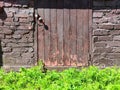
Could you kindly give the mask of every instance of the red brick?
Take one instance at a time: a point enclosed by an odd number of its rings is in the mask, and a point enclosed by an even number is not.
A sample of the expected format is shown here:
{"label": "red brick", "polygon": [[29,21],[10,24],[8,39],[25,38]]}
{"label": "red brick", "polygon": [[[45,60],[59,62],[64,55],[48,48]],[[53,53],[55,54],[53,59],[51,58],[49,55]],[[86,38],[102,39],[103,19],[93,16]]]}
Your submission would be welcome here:
{"label": "red brick", "polygon": [[102,23],[100,24],[104,23],[108,23],[109,21],[109,19],[107,18],[103,18],[99,20],[99,23]]}
{"label": "red brick", "polygon": [[28,47],[33,46],[33,43],[8,43],[7,46],[16,47]]}
{"label": "red brick", "polygon": [[119,59],[120,57],[120,53],[110,53],[106,55],[107,58],[112,59]]}
{"label": "red brick", "polygon": [[94,46],[97,47],[106,47],[107,45],[107,43],[103,42],[98,42],[94,43]]}
{"label": "red brick", "polygon": [[34,20],[34,18],[32,17],[30,17],[28,18],[29,22],[35,21]]}
{"label": "red brick", "polygon": [[9,47],[2,48],[2,51],[5,52],[11,52],[12,50],[12,48],[10,47]]}
{"label": "red brick", "polygon": [[93,15],[94,18],[101,18],[103,16],[103,12],[94,12]]}
{"label": "red brick", "polygon": [[114,29],[114,25],[99,25],[99,28],[102,29],[113,30]]}
{"label": "red brick", "polygon": [[110,47],[106,48],[102,47],[97,48],[99,47],[93,49],[95,50],[92,52],[97,53],[111,53],[112,52],[112,48]]}
{"label": "red brick", "polygon": [[114,29],[116,30],[120,30],[120,24],[118,25],[114,25]]}
{"label": "red brick", "polygon": [[22,30],[26,29],[27,31],[29,28],[29,26],[25,26],[27,25],[23,26],[18,26],[17,29]]}
{"label": "red brick", "polygon": [[111,41],[109,42],[110,41],[107,42],[108,46],[113,47],[120,47],[120,41]]}
{"label": "red brick", "polygon": [[113,52],[118,53],[120,53],[120,47],[114,47],[113,50]]}
{"label": "red brick", "polygon": [[5,42],[1,42],[1,46],[4,47],[6,46],[6,43]]}
{"label": "red brick", "polygon": [[99,29],[93,31],[93,35],[98,36],[110,35],[109,34],[109,30]]}
{"label": "red brick", "polygon": [[28,19],[26,18],[19,18],[19,22],[28,22]]}
{"label": "red brick", "polygon": [[23,37],[19,34],[20,35],[13,35],[12,37],[16,39],[19,39]]}
{"label": "red brick", "polygon": [[6,17],[5,22],[13,22],[13,18],[7,18]]}
{"label": "red brick", "polygon": [[16,28],[16,26],[12,25],[9,27],[11,30],[15,30]]}
{"label": "red brick", "polygon": [[7,17],[11,18],[12,16],[13,18],[13,13],[11,12],[9,13],[7,13]]}
{"label": "red brick", "polygon": [[93,18],[93,24],[99,24],[100,23],[100,19],[98,18]]}
{"label": "red brick", "polygon": [[2,39],[6,36],[4,34],[0,34],[0,39]]}
{"label": "red brick", "polygon": [[12,35],[6,35],[5,38],[10,39],[12,38]]}
{"label": "red brick", "polygon": [[99,36],[98,39],[98,41],[112,41],[113,40],[112,36]]}
{"label": "red brick", "polygon": [[22,30],[29,30],[33,29],[33,26],[32,25],[24,24],[25,25],[18,26],[17,29]]}
{"label": "red brick", "polygon": [[27,14],[15,14],[15,17],[22,17],[20,18],[24,17],[22,18],[26,17],[26,18],[30,16]]}
{"label": "red brick", "polygon": [[4,25],[9,26],[11,25],[11,22],[4,22]]}
{"label": "red brick", "polygon": [[19,34],[22,35],[27,34],[31,31],[28,30],[18,30],[13,33],[17,35]]}
{"label": "red brick", "polygon": [[114,60],[106,58],[103,58],[99,59],[99,67],[101,68],[105,68],[106,67],[115,65],[115,64]]}
{"label": "red brick", "polygon": [[21,47],[17,48],[13,48],[13,52],[23,52],[21,53],[25,52],[24,53],[28,52],[28,48],[23,47],[19,48]]}
{"label": "red brick", "polygon": [[116,15],[117,13],[119,16],[120,12],[120,9],[117,9],[116,11]]}
{"label": "red brick", "polygon": [[5,7],[9,7],[12,6],[12,3],[8,2],[5,2],[4,5]]}
{"label": "red brick", "polygon": [[98,58],[102,55],[99,53],[94,53],[92,54],[93,62],[96,58],[98,61]]}
{"label": "red brick", "polygon": [[110,35],[120,35],[120,30],[112,30],[111,32],[110,30]]}
{"label": "red brick", "polygon": [[120,41],[120,35],[116,36],[115,37],[114,35],[113,40],[118,41]]}
{"label": "red brick", "polygon": [[8,35],[13,33],[13,31],[7,28],[3,28],[2,31],[4,34],[8,34]]}

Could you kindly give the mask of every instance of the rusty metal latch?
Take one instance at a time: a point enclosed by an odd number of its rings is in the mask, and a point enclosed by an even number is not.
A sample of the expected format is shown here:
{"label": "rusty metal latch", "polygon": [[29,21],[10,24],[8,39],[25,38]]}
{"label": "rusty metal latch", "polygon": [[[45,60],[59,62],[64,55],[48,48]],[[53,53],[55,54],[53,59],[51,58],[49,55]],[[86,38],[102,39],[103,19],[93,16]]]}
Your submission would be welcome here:
{"label": "rusty metal latch", "polygon": [[35,16],[37,20],[38,21],[44,25],[45,25],[44,21],[40,15],[36,14]]}
{"label": "rusty metal latch", "polygon": [[[48,26],[45,23],[42,17],[39,15],[38,14],[35,15],[36,19],[37,19],[37,21],[39,21],[39,23],[38,24],[39,26],[44,26],[45,30],[48,30]],[[39,23],[41,23],[40,25]],[[41,24],[42,24],[42,25]]]}

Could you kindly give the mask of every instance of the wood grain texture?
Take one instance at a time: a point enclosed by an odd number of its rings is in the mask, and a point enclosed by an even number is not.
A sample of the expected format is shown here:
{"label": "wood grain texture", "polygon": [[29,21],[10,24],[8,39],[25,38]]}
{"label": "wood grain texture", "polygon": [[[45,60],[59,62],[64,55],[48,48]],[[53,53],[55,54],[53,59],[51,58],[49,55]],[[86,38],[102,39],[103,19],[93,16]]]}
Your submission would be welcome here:
{"label": "wood grain texture", "polygon": [[63,18],[63,9],[58,9],[61,8],[62,8],[64,4],[64,0],[57,0],[57,28],[58,42],[58,54],[59,52],[58,59],[58,66],[64,65],[63,64],[63,29],[64,25]]}
{"label": "wood grain texture", "polygon": [[[51,15],[50,14],[51,20],[51,38],[50,42],[51,40],[50,45],[50,56],[51,66],[57,66],[58,54],[59,56],[57,48],[58,43],[57,40],[58,42],[57,28],[57,9],[55,8],[51,8]],[[57,0],[52,0],[51,5],[51,7],[53,6],[57,7]]]}
{"label": "wood grain texture", "polygon": [[[44,60],[44,26],[38,21],[37,20],[38,26],[38,54],[39,52],[38,56],[39,60]],[[44,20],[44,8],[38,8],[38,13]],[[40,4],[38,5],[44,5],[45,4],[44,1],[39,2]]]}
{"label": "wood grain texture", "polygon": [[92,11],[86,8],[89,7],[88,0],[80,0],[82,1],[76,0],[49,0],[41,0],[42,7],[38,8],[38,13],[39,11],[40,16],[42,16],[45,21],[45,23],[48,27],[48,30],[44,30],[46,29],[42,26],[38,26],[38,43],[39,59],[43,59],[46,65],[54,67],[55,66],[83,66],[88,65],[89,56],[88,58],[89,52],[89,42],[90,44],[89,35],[89,29],[91,24],[91,20],[88,19],[90,19]]}
{"label": "wood grain texture", "polygon": [[[83,12],[83,17],[84,15],[83,22],[83,34],[84,38],[83,36],[84,41],[83,39],[84,43],[84,47],[83,45],[84,50],[83,55],[84,53],[83,61],[84,59],[83,65],[88,65],[88,49],[89,45],[88,47],[89,43],[89,32],[88,34],[89,30],[89,14],[88,9],[85,9]],[[83,3],[84,6],[88,6],[88,1],[84,2]]]}
{"label": "wood grain texture", "polygon": [[83,10],[79,10],[78,8],[77,13],[77,66],[81,66],[83,62]]}
{"label": "wood grain texture", "polygon": [[76,66],[77,62],[77,46],[76,48],[77,44],[77,38],[76,40],[77,36],[77,10],[75,9],[76,7],[76,1],[78,0],[74,0],[74,3],[72,3],[72,0],[71,1],[71,8],[72,8],[74,9],[70,9],[70,58],[71,66]]}
{"label": "wood grain texture", "polygon": [[[63,34],[64,34],[63,42],[64,56],[63,57],[64,65],[69,66],[70,66],[70,57],[69,59],[70,55],[70,48],[69,50],[70,46],[70,37],[69,33],[70,29],[70,11],[69,7],[65,8],[64,9],[64,30]],[[69,0],[64,0],[64,6],[69,6]]]}
{"label": "wood grain texture", "polygon": [[[45,65],[48,65],[46,66],[50,65],[50,58],[49,60],[50,52],[50,26],[51,28],[50,24],[51,26],[50,17],[50,8],[46,8],[44,10],[44,23],[45,21],[44,30],[45,34],[44,35],[44,48],[45,46],[44,51],[44,59]],[[49,6],[50,7],[50,2],[49,4],[50,0],[44,0],[45,6],[45,7]]]}

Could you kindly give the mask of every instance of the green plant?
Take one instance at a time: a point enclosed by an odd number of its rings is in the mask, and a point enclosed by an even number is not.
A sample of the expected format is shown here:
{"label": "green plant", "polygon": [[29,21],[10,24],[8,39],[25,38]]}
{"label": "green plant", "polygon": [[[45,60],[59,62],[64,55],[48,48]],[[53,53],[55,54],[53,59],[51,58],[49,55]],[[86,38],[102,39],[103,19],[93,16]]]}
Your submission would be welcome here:
{"label": "green plant", "polygon": [[118,68],[110,68],[100,69],[94,66],[91,66],[87,68],[82,68],[81,70],[73,68],[67,69],[63,71],[59,72],[55,71],[56,70],[51,71],[47,70],[46,72],[43,72],[43,65],[41,62],[39,65],[28,69],[24,68],[21,68],[19,72],[16,72],[12,71],[8,73],[1,69],[0,72],[0,90],[120,90],[120,69]]}

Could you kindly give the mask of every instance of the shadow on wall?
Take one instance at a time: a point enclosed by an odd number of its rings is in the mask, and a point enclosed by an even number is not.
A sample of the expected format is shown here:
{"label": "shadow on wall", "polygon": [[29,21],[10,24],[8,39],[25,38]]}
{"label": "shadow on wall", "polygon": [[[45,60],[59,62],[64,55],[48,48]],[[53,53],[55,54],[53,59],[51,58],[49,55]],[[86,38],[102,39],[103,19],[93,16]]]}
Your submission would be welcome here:
{"label": "shadow on wall", "polygon": [[1,40],[0,42],[0,67],[3,66],[3,61],[2,58],[3,60],[2,55],[3,55],[2,51]]}
{"label": "shadow on wall", "polygon": [[120,9],[120,0],[35,0],[35,7],[38,8],[42,8],[49,9],[47,8],[54,9],[91,9],[95,10],[108,9]]}
{"label": "shadow on wall", "polygon": [[110,9],[112,10],[113,9],[120,9],[120,0],[93,0],[93,8],[91,9],[96,10],[107,9],[111,10]]}
{"label": "shadow on wall", "polygon": [[1,20],[5,20],[7,17],[7,15],[3,7],[0,7],[0,18]]}
{"label": "shadow on wall", "polygon": [[[3,3],[8,3],[12,4],[16,6],[17,5],[25,5],[29,7],[41,8],[45,8],[58,9],[90,9],[92,8],[93,10],[104,9],[120,9],[120,4],[119,0],[2,0],[5,2]],[[35,6],[34,4],[35,1]],[[85,5],[87,4],[88,6]]]}
{"label": "shadow on wall", "polygon": [[[37,8],[44,8],[59,9],[66,9],[64,8],[69,9],[87,9],[92,7],[88,7],[89,6],[89,2],[90,4],[92,0],[4,0],[4,3],[9,3],[13,5],[14,6],[18,6],[16,5],[20,6],[18,5],[23,6],[25,6]],[[86,5],[87,3],[88,5],[87,7]]]}
{"label": "shadow on wall", "polygon": [[92,7],[90,6],[91,0],[50,0],[52,1],[48,0],[36,0],[35,6],[36,4],[37,7],[35,8],[44,8],[57,9],[89,9]]}
{"label": "shadow on wall", "polygon": [[[3,7],[0,7],[0,19],[2,20],[4,20],[8,17],[7,16],[6,12],[5,12]],[[2,54],[3,56],[2,50],[1,39],[0,41],[0,67],[3,66],[3,61]]]}

